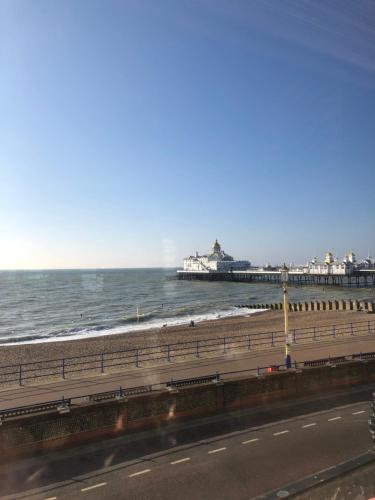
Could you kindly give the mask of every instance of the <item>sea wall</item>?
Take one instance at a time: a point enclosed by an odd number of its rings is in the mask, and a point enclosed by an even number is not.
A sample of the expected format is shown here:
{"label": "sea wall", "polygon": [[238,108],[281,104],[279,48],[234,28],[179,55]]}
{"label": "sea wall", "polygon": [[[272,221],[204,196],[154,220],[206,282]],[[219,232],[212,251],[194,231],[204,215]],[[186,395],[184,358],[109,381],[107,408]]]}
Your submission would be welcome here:
{"label": "sea wall", "polygon": [[[347,300],[330,300],[328,301],[293,302],[289,302],[289,311],[297,312],[330,310],[341,311],[348,310],[357,311],[361,311],[369,313],[375,313],[375,303],[369,301]],[[259,309],[283,310],[283,303],[272,303],[270,304],[257,304],[237,305],[236,307],[242,308]]]}
{"label": "sea wall", "polygon": [[281,400],[292,400],[309,395],[332,391],[345,387],[375,382],[375,360],[358,360],[334,366],[328,366],[276,372],[260,376],[243,377],[219,382],[181,388],[177,390],[165,390],[104,402],[88,402],[72,407],[65,413],[60,413],[56,410],[35,415],[25,415],[4,420],[0,428],[0,460],[8,460],[13,457],[29,455],[52,448],[59,448],[110,436],[158,427],[174,421],[194,418],[210,414],[244,408],[250,408]]}

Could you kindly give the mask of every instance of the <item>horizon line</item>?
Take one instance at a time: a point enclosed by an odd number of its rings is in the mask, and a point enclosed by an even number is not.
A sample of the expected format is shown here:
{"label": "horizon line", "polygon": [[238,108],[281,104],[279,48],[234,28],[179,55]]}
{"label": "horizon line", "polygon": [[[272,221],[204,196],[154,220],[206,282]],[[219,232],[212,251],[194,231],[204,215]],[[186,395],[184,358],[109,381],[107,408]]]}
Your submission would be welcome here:
{"label": "horizon line", "polygon": [[82,267],[76,267],[70,268],[72,267],[62,268],[8,268],[0,269],[0,272],[4,272],[35,271],[87,271],[92,270],[90,271],[99,270],[120,270],[143,269],[177,269],[182,266],[170,266],[166,267],[162,266],[153,266],[145,267],[142,266],[138,267],[86,267],[88,268]]}

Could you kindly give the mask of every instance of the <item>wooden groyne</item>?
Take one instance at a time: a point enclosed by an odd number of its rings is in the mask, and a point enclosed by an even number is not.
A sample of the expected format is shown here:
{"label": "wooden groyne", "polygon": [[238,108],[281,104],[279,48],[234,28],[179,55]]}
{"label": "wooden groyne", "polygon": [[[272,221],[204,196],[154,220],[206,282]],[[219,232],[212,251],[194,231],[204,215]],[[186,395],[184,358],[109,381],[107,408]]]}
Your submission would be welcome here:
{"label": "wooden groyne", "polygon": [[[362,301],[348,299],[348,300],[311,301],[297,302],[289,302],[289,311],[297,312],[314,311],[325,311],[329,310],[340,311],[361,311],[369,313],[375,313],[375,303],[368,301]],[[259,309],[283,310],[283,303],[262,303],[264,304],[259,304],[237,305],[236,307],[242,308]]]}

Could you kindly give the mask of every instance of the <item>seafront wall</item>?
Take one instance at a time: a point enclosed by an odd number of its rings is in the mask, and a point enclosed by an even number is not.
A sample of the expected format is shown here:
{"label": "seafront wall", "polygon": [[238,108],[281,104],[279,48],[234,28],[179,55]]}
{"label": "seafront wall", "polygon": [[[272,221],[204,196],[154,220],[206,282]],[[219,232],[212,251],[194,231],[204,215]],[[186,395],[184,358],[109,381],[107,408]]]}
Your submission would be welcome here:
{"label": "seafront wall", "polygon": [[[352,300],[331,300],[329,301],[319,301],[297,302],[289,302],[289,311],[297,312],[316,311],[329,311],[327,310],[336,311],[361,311],[369,313],[375,313],[375,302]],[[283,309],[283,303],[273,303],[269,304],[258,304],[238,305],[235,307],[243,308],[281,310]]]}
{"label": "seafront wall", "polygon": [[375,360],[356,360],[337,365],[315,367],[269,373],[265,375],[244,377],[180,388],[176,390],[161,390],[104,402],[88,402],[72,407],[66,411],[51,411],[33,415],[24,415],[4,420],[0,428],[0,461],[32,454],[49,449],[65,447],[106,437],[119,435],[166,425],[170,422],[201,417],[205,415],[243,408],[254,408],[272,402],[283,400],[294,400],[308,395],[319,394],[350,386],[375,382]]}

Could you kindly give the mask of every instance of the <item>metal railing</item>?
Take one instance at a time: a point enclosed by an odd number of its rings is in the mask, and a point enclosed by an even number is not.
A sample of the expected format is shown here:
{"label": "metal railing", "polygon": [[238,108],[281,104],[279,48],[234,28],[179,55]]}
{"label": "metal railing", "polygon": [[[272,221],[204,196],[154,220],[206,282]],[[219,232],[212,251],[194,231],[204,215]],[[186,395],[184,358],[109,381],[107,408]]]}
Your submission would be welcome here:
{"label": "metal railing", "polygon": [[181,387],[185,387],[195,385],[206,383],[215,382],[220,382],[220,375],[217,371],[217,373],[213,375],[206,375],[192,378],[175,380],[171,379],[172,380],[166,383],[167,388],[174,389]]}
{"label": "metal railing", "polygon": [[339,364],[348,361],[347,357],[345,356],[337,356],[335,357],[331,357],[314,360],[305,361],[304,363],[304,367],[311,367],[324,366],[328,364]]}
{"label": "metal railing", "polygon": [[[228,378],[232,379],[245,373],[249,373],[253,376],[258,377],[271,375],[275,372],[282,372],[286,373],[290,372],[284,365],[270,365],[259,367],[233,371],[215,373],[191,378],[177,379],[173,379],[143,386],[139,386],[127,388],[120,388],[105,392],[88,394],[66,398],[64,396],[59,400],[48,401],[30,405],[16,407],[0,410],[0,426],[4,420],[21,416],[46,412],[52,412],[56,411],[62,413],[69,412],[71,408],[79,406],[89,403],[99,403],[114,400],[121,400],[127,397],[143,395],[155,391],[165,389],[175,389],[203,384],[215,384]],[[337,362],[332,362],[336,359],[340,359],[340,363],[357,361],[366,360],[368,355],[372,355],[375,353],[361,353],[362,359],[358,358],[359,354],[352,354],[335,358],[328,358],[298,362],[293,363],[293,370],[311,368],[316,368],[327,365],[336,366]]]}
{"label": "metal railing", "polygon": [[62,399],[41,403],[2,410],[0,412],[0,421],[8,418],[49,411],[53,411],[66,406],[70,407],[71,403],[71,399],[64,399],[64,396]]}
{"label": "metal railing", "polygon": [[147,385],[145,386],[140,386],[129,388],[123,389],[121,386],[119,390],[109,391],[89,395],[89,400],[97,402],[114,399],[119,399],[124,398],[130,396],[148,393],[152,391],[152,385]]}
{"label": "metal railing", "polygon": [[[182,342],[133,348],[115,351],[110,351],[86,355],[2,366],[0,366],[0,385],[20,384],[20,386],[31,380],[35,381],[41,379],[50,380],[72,378],[86,374],[102,374],[108,372],[117,372],[127,368],[135,368],[149,366],[156,366],[161,363],[168,363],[178,361],[187,361],[204,357],[244,351],[269,349],[284,345],[285,337],[283,330],[270,332],[250,333],[220,337],[199,339]],[[375,320],[293,329],[289,332],[294,345],[303,345],[315,342],[326,341],[347,337],[375,335]]]}
{"label": "metal railing", "polygon": [[354,354],[352,355],[353,359],[362,359],[360,360],[374,359],[375,357],[375,352],[371,352],[367,353],[360,353]]}

